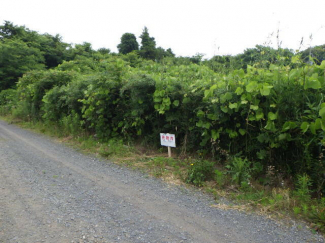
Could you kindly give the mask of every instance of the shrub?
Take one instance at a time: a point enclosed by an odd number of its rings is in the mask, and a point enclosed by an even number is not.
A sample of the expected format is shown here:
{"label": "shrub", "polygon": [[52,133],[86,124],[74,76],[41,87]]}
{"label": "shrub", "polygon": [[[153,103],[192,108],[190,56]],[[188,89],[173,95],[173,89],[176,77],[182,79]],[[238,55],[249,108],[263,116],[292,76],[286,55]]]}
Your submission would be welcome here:
{"label": "shrub", "polygon": [[241,185],[244,181],[245,182],[247,183],[251,177],[251,170],[250,165],[251,167],[251,162],[246,159],[247,158],[243,159],[239,157],[233,157],[226,166],[227,170],[228,169],[227,173],[231,175],[232,181],[234,181],[237,185]]}
{"label": "shrub", "polygon": [[17,103],[17,97],[16,90],[12,89],[8,89],[6,90],[2,90],[0,93],[0,114],[3,115],[9,114]]}
{"label": "shrub", "polygon": [[224,172],[220,171],[216,169],[214,172],[215,175],[214,176],[215,181],[217,182],[218,186],[223,187],[226,182],[226,180]]}
{"label": "shrub", "polygon": [[194,185],[198,186],[202,186],[204,182],[208,180],[213,178],[214,172],[213,168],[214,166],[214,162],[205,160],[196,160],[192,163],[191,163],[188,171],[188,175],[186,181],[188,183],[194,184]]}
{"label": "shrub", "polygon": [[298,197],[300,201],[305,202],[309,201],[311,197],[311,192],[310,188],[312,184],[312,182],[309,176],[305,174],[301,175],[298,175],[297,177],[296,188],[294,192],[294,195]]}

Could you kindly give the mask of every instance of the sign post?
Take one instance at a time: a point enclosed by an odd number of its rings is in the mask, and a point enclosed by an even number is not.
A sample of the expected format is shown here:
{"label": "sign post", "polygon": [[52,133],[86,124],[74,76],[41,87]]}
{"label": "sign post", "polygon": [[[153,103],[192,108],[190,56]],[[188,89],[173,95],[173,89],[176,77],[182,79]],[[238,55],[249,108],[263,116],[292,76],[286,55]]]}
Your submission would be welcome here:
{"label": "sign post", "polygon": [[163,146],[167,146],[168,148],[168,157],[171,157],[171,147],[176,147],[176,139],[174,134],[164,133],[160,133],[160,137],[161,145]]}

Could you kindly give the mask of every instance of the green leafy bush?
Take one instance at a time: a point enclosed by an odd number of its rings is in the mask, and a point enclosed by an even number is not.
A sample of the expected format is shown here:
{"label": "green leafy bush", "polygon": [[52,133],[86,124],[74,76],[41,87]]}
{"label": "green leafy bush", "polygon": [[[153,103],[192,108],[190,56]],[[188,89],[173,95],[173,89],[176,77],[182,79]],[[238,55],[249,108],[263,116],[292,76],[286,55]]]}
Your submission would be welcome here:
{"label": "green leafy bush", "polygon": [[216,181],[219,187],[223,187],[225,185],[226,181],[226,177],[224,172],[217,170],[215,170],[214,173],[215,174],[214,177],[215,181]]}
{"label": "green leafy bush", "polygon": [[0,93],[0,114],[3,115],[10,114],[12,110],[15,106],[17,102],[17,94],[16,90],[12,89],[8,89],[6,90],[2,90]]}
{"label": "green leafy bush", "polygon": [[[77,55],[73,61],[65,62],[58,67],[47,71],[33,71],[25,74],[18,83],[17,93],[19,98],[14,113],[29,119],[40,119],[58,121],[74,113],[79,115],[82,127],[102,140],[107,141],[113,137],[121,137],[128,140],[139,139],[153,145],[159,145],[159,132],[166,132],[176,134],[176,142],[181,153],[200,151],[201,155],[225,160],[239,153],[249,161],[255,161],[250,166],[242,165],[237,161],[228,165],[230,173],[236,183],[247,182],[250,177],[258,178],[262,171],[271,166],[286,177],[294,177],[298,174],[307,174],[312,182],[312,187],[319,196],[323,191],[324,180],[319,180],[325,172],[324,157],[321,153],[325,143],[325,104],[323,96],[325,89],[324,69],[325,61],[318,65],[304,65],[298,56],[293,56],[289,66],[290,55],[285,54],[284,58],[277,59],[275,52],[267,48],[259,48],[253,52],[254,58],[246,64],[245,69],[236,69],[234,64],[229,70],[216,73],[207,66],[193,64],[192,60],[167,58],[164,62],[157,62],[136,58],[136,62],[130,66],[131,61],[124,56],[94,54],[86,45],[78,47],[90,50],[84,55]],[[270,56],[255,56],[262,50],[267,52]],[[220,62],[229,62],[226,60],[213,60]]]}
{"label": "green leafy bush", "polygon": [[250,168],[251,164],[251,162],[246,159],[247,158],[243,159],[239,157],[233,157],[225,167],[228,169],[227,172],[227,173],[231,175],[232,181],[234,181],[237,185],[241,185],[243,183],[247,183],[251,177],[251,173],[252,169]]}
{"label": "green leafy bush", "polygon": [[214,163],[210,161],[204,160],[196,160],[192,163],[191,163],[188,171],[188,175],[186,181],[187,183],[191,183],[197,186],[202,186],[204,182],[213,178],[214,172]]}
{"label": "green leafy bush", "polygon": [[312,182],[309,176],[305,174],[303,175],[298,175],[297,177],[296,188],[294,192],[294,195],[298,197],[300,201],[305,202],[309,201],[311,197],[311,192],[310,187],[312,186]]}

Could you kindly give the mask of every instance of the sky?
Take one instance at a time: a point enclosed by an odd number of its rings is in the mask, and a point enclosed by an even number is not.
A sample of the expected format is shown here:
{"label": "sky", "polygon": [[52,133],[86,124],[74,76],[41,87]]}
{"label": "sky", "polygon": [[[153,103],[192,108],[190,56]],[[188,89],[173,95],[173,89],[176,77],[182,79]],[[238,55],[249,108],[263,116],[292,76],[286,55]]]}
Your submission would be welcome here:
{"label": "sky", "polygon": [[[141,43],[140,36],[145,26],[148,28],[150,36],[155,38],[157,47],[170,48],[178,56],[191,56],[201,53],[206,58],[210,58],[216,55],[235,55],[241,53],[248,48],[252,48],[256,45],[269,45],[275,48],[279,46],[295,50],[302,50],[312,46],[325,44],[325,0],[162,0],[50,0],[0,0],[0,24],[7,20],[17,25],[23,25],[32,30],[53,35],[59,34],[65,42],[73,44],[89,42],[94,49],[105,47],[116,53],[121,36],[125,33],[133,33]],[[303,44],[299,45],[304,38]]]}

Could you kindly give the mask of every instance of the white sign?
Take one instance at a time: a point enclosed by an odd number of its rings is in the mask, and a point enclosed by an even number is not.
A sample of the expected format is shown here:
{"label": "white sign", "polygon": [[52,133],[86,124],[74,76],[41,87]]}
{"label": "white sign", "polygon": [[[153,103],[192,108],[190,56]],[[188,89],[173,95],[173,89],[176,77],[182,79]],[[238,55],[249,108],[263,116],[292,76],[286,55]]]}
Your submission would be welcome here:
{"label": "white sign", "polygon": [[164,146],[172,147],[176,147],[176,139],[174,134],[162,133],[160,133],[160,137],[161,145]]}

